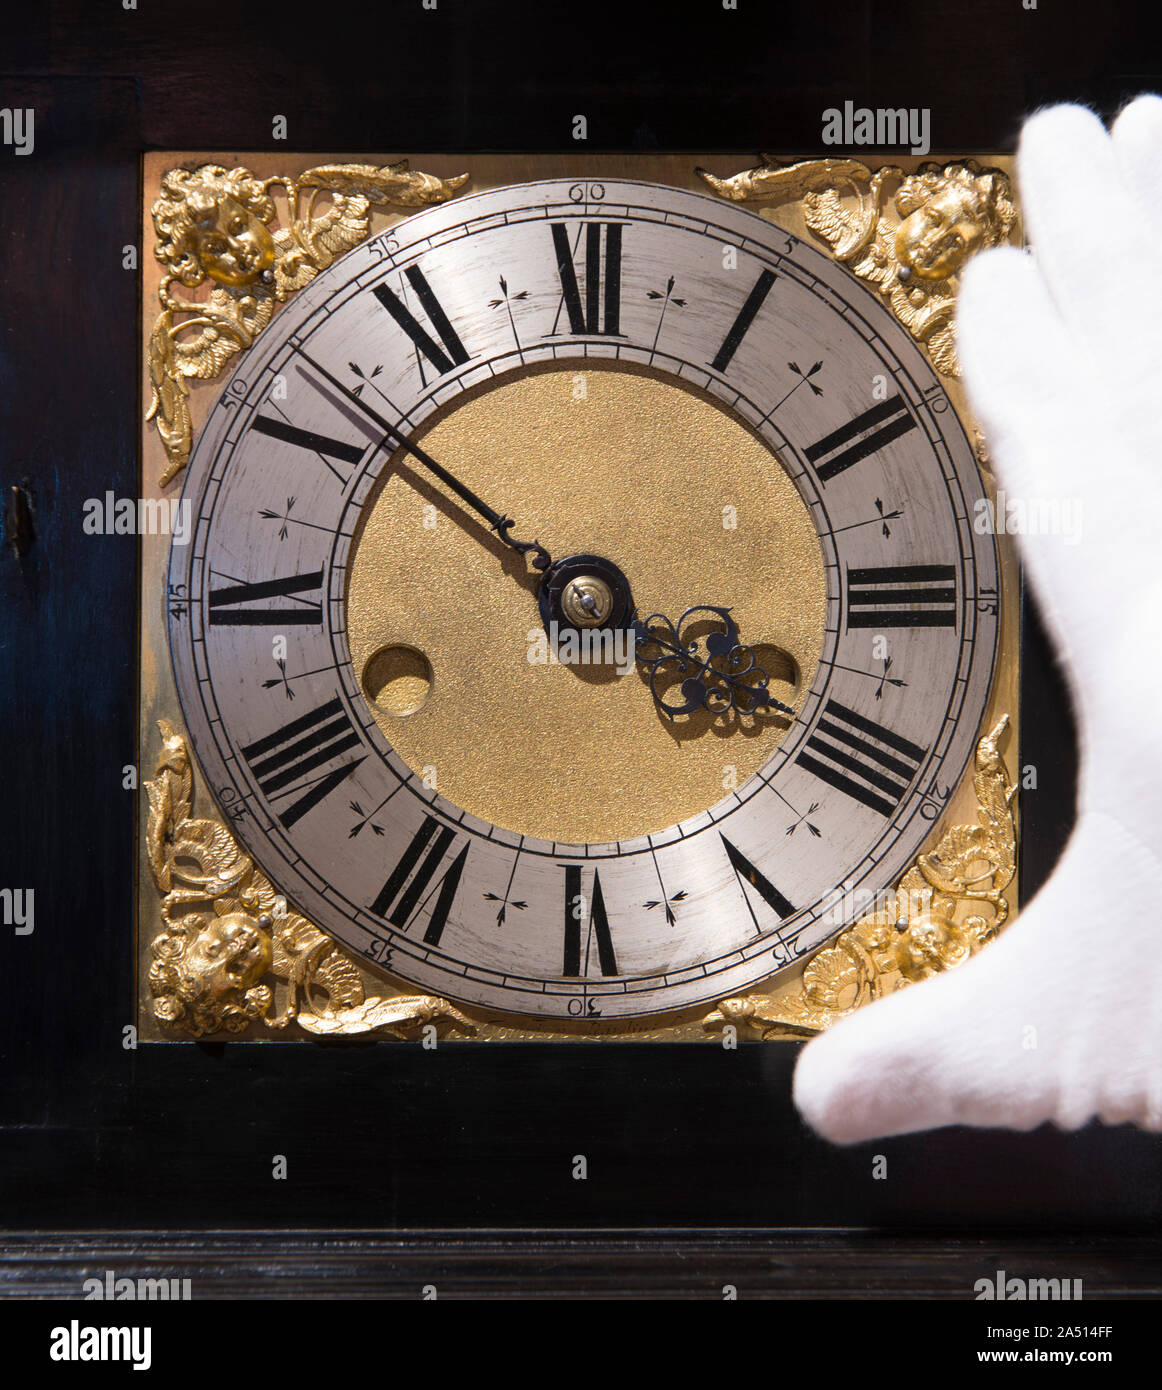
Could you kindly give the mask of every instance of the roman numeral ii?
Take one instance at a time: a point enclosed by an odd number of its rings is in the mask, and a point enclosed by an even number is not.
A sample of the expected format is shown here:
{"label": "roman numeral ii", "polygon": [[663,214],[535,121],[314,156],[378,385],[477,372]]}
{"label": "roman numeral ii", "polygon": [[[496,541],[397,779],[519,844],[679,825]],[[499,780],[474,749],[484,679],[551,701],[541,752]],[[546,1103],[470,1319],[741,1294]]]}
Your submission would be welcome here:
{"label": "roman numeral ii", "polygon": [[901,396],[897,394],[867,410],[821,439],[805,451],[808,461],[812,463],[821,482],[825,484],[838,474],[883,448],[892,441],[916,427],[916,422]]}

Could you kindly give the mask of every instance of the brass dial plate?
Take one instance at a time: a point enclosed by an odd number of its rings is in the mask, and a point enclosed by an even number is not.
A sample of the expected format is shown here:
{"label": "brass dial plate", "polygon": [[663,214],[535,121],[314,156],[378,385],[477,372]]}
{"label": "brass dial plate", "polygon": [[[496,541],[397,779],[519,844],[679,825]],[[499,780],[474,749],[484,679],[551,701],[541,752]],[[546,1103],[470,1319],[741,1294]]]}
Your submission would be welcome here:
{"label": "brass dial plate", "polygon": [[[557,1019],[625,1019],[675,1011],[746,990],[834,934],[837,887],[872,888],[894,883],[939,815],[971,752],[987,695],[998,631],[996,547],[967,521],[983,483],[946,392],[904,330],[825,256],[754,215],[667,187],[554,181],[481,195],[419,214],[389,237],[368,243],[310,286],[255,347],[205,426],[186,481],[198,523],[189,555],[176,555],[171,581],[189,595],[170,628],[185,719],[214,793],[234,807],[236,833],[292,901],[349,947],[426,990],[482,1007]],[[458,808],[389,749],[351,667],[344,619],[351,540],[389,456],[358,407],[321,389],[300,347],[340,372],[383,364],[378,386],[410,429],[516,366],[604,359],[668,372],[713,395],[764,437],[785,465],[816,524],[828,583],[823,654],[796,721],[759,773],[704,812],[645,838],[574,845],[523,837]],[[561,319],[563,263],[548,236],[555,219],[579,238],[585,225],[623,228],[620,323]],[[297,682],[293,712],[272,695],[270,620],[241,617],[273,574],[296,604],[320,608],[322,621],[303,620],[285,683]],[[448,351],[434,357],[413,334],[392,340],[378,287],[399,295],[412,271],[443,301],[459,347],[429,318]],[[528,292],[516,333],[492,304],[502,272]],[[339,451],[301,447],[258,421],[278,410],[290,424],[341,444]],[[661,319],[669,275],[697,312]],[[292,494],[309,525],[290,521],[277,545],[273,525]],[[890,627],[891,677],[886,680],[875,629]],[[899,603],[925,615],[921,622],[895,620]],[[899,587],[916,584],[924,594],[902,600]]]}

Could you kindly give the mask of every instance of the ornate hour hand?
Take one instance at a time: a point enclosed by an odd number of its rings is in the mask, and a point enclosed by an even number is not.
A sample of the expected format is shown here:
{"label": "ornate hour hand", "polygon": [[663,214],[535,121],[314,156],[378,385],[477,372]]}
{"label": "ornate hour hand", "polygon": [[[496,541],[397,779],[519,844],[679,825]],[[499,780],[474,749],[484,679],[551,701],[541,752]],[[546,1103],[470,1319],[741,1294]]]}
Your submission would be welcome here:
{"label": "ornate hour hand", "polygon": [[[733,710],[746,715],[762,710],[794,715],[793,709],[769,694],[769,674],[756,662],[753,650],[740,641],[738,628],[727,607],[699,606],[688,609],[675,624],[661,613],[639,618],[626,576],[615,564],[599,556],[583,554],[557,561],[545,571],[538,594],[538,604],[546,630],[613,631],[628,630],[633,641],[635,661],[647,671],[651,693],[660,712],[671,719],[704,709],[716,717]],[[676,685],[680,698],[673,698]]]}
{"label": "ornate hour hand", "polygon": [[[740,642],[738,628],[726,607],[700,606],[689,608],[675,624],[661,614],[633,620],[637,661],[648,670],[650,689],[658,708],[670,718],[704,709],[716,716],[733,710],[748,715],[761,709],[793,715],[795,710],[775,698],[768,692],[769,675],[756,661],[753,649]],[[693,638],[692,630],[708,622],[704,615],[713,615],[711,630]],[[678,683],[681,699],[678,703],[667,698]]]}
{"label": "ornate hour hand", "polygon": [[389,437],[448,487],[489,524],[506,546],[523,556],[531,554],[533,569],[544,572],[552,563],[550,553],[535,539],[529,542],[516,539],[509,534],[516,522],[491,507],[396,425],[384,418],[359,395],[331,373],[296,343],[295,349],[314,372],[355,405]]}

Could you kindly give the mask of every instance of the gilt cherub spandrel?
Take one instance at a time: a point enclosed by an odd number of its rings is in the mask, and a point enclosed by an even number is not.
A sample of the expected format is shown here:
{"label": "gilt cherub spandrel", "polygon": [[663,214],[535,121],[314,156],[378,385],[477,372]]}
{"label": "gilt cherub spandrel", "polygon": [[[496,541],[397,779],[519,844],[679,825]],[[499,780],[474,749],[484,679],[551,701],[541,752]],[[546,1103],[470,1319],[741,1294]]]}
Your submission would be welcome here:
{"label": "gilt cherub spandrel", "polygon": [[926,346],[935,367],[949,377],[959,376],[953,321],[959,273],[975,252],[1010,240],[1018,218],[1008,175],[968,159],[947,164],[926,163],[910,174],[892,165],[873,171],[862,162],[849,159],[822,159],[781,166],[766,155],[762,165],[721,179],[700,168],[697,172],[718,195],[734,202],[801,202],[806,225],[860,278],[876,288],[914,338]]}
{"label": "gilt cherub spandrel", "polygon": [[[446,180],[408,168],[405,160],[389,166],[324,165],[294,177],[256,178],[249,170],[210,164],[169,170],[162,180],[161,195],[151,209],[157,237],[155,255],[165,269],[158,293],[161,308],[149,340],[148,357],[152,396],[146,419],[154,421],[168,457],[160,482],[164,487],[187,464],[192,444],[188,380],[213,380],[231,356],[249,347],[283,301],[370,234],[370,208],[388,206],[409,209],[447,201],[467,182],[467,173]],[[289,216],[281,227],[272,188],[281,188]]]}

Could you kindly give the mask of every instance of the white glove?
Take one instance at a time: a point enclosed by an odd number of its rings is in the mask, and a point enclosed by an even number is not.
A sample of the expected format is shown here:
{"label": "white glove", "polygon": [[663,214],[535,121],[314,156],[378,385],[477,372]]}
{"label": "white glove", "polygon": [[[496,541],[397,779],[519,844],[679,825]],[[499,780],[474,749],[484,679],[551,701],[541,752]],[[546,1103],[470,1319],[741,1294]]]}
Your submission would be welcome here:
{"label": "white glove", "polygon": [[822,1135],[843,1143],[955,1124],[1029,1129],[1047,1120],[1072,1129],[1093,1118],[1162,1129],[1162,580],[1162,101],[1147,96],[1124,109],[1109,136],[1091,111],[1068,105],[1038,113],[1023,128],[1018,159],[1019,188],[1032,255],[1008,247],[982,253],[966,268],[959,301],[958,340],[970,401],[989,441],[1001,487],[1014,499],[1080,499],[1082,532],[1076,545],[1062,535],[1021,535],[1021,554],[1073,695],[1081,752],[1077,826],[1050,880],[999,939],[966,964],[860,1011],[808,1044],[798,1061],[793,1094],[802,1114]]}

